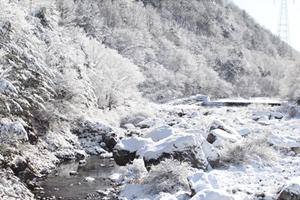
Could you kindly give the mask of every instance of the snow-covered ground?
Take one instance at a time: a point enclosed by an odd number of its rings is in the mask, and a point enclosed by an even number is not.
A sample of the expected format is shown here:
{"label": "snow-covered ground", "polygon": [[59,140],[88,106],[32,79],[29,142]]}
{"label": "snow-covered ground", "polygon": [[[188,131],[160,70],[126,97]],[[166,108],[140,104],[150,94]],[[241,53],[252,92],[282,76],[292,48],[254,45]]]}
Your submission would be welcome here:
{"label": "snow-covered ground", "polygon": [[[136,151],[138,155],[147,160],[146,156],[159,157],[162,150],[166,152],[178,151],[185,148],[183,147],[174,147],[177,143],[171,140],[175,138],[183,139],[179,136],[202,135],[193,139],[202,142],[203,138],[207,138],[209,134],[214,134],[213,126],[217,122],[225,126],[216,130],[223,131],[224,135],[216,135],[216,141],[211,144],[220,156],[219,164],[213,167],[208,166],[207,170],[191,168],[189,175],[185,175],[194,193],[192,198],[190,188],[179,187],[179,189],[161,190],[149,192],[150,183],[146,181],[154,174],[143,169],[139,177],[133,176],[130,185],[130,174],[125,185],[121,187],[120,199],[207,199],[211,200],[228,199],[277,199],[280,193],[284,187],[292,187],[291,191],[295,190],[294,194],[300,194],[298,188],[300,173],[300,159],[299,155],[300,139],[300,119],[290,117],[282,112],[280,107],[272,107],[260,104],[243,107],[201,107],[194,104],[188,105],[173,104],[153,104],[154,108],[165,114],[161,119],[146,120],[143,124],[148,124],[147,128],[141,129],[142,136],[124,140],[117,143],[117,148],[127,149],[131,152]],[[124,181],[122,174],[131,170],[136,164],[136,168],[144,168],[134,160],[133,164],[123,167],[123,171],[117,172],[111,178],[120,182]],[[226,128],[239,134],[234,140],[230,139],[234,136]],[[180,164],[173,169],[169,169],[174,173]],[[172,144],[163,146],[162,141]],[[203,152],[207,158],[207,153],[202,145]],[[165,184],[170,184],[170,180],[165,180]],[[183,146],[192,144],[182,143]],[[159,172],[156,176],[162,176]]]}

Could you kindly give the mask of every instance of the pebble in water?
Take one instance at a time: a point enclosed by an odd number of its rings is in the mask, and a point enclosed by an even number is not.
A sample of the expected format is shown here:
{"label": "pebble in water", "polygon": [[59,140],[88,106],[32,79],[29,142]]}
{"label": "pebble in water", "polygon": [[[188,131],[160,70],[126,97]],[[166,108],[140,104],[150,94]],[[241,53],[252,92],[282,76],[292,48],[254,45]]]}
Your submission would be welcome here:
{"label": "pebble in water", "polygon": [[80,160],[79,163],[81,165],[85,165],[87,163],[86,160]]}
{"label": "pebble in water", "polygon": [[72,171],[68,174],[73,175],[77,175],[78,174],[77,171]]}

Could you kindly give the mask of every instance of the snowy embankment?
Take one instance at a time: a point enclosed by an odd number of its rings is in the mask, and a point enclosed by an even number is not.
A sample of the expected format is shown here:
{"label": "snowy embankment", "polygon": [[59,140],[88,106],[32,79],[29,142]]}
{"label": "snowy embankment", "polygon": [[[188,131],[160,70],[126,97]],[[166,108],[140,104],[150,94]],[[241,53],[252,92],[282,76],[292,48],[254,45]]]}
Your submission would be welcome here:
{"label": "snowy embankment", "polygon": [[[151,119],[138,123],[137,127],[127,124],[127,132],[139,133],[119,141],[114,149],[114,156],[116,160],[126,157],[122,164],[131,163],[121,168],[120,172],[114,174],[111,178],[119,184],[125,184],[121,188],[120,199],[205,199],[214,200],[225,199],[288,199],[290,195],[300,195],[299,184],[300,170],[300,159],[299,155],[300,143],[300,123],[298,118],[292,118],[280,112],[280,107],[272,107],[258,104],[245,107],[200,107],[195,105],[165,104],[163,105],[152,105],[157,109],[166,114],[163,118]],[[139,176],[133,176],[132,170]],[[188,180],[187,183],[179,180]],[[154,181],[160,179],[159,183]],[[126,180],[123,174],[127,175]],[[178,180],[174,180],[176,175]]]}

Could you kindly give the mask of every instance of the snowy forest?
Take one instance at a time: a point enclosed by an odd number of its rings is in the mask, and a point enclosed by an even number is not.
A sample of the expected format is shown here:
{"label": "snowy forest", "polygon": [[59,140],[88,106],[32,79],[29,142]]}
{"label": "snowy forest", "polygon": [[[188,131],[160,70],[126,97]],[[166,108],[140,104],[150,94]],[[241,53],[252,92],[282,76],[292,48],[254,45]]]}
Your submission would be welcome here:
{"label": "snowy forest", "polygon": [[[23,199],[32,199],[37,198],[30,192],[39,185],[32,178],[46,176],[59,163],[65,160],[81,159],[89,155],[107,154],[126,147],[122,142],[128,139],[127,144],[141,143],[155,145],[132,136],[146,134],[145,128],[157,129],[148,119],[161,119],[174,113],[161,105],[172,101],[197,95],[208,96],[212,99],[237,98],[247,99],[260,97],[280,99],[291,103],[280,108],[280,113],[287,113],[289,118],[297,117],[300,112],[297,103],[300,99],[300,54],[267,30],[262,27],[247,13],[228,0],[43,0],[1,0],[0,13],[0,176],[0,198]],[[211,119],[206,122],[192,121],[198,129],[205,132],[209,124],[230,133],[240,134],[218,121]],[[218,145],[213,146],[200,136],[195,139],[193,134],[192,140],[199,140],[206,155],[208,150],[219,158],[223,153],[217,152]],[[189,165],[185,163],[183,173],[191,166],[205,170],[215,162],[206,157],[204,166],[199,164]],[[275,111],[268,115],[267,119],[283,119]],[[157,161],[150,164],[176,165],[169,160]],[[153,170],[140,172],[146,174],[156,170],[153,165]],[[160,138],[153,142],[159,142],[164,136],[164,130]],[[241,136],[236,134],[234,141],[240,140]],[[139,132],[135,129],[128,135],[129,130],[139,127]],[[145,156],[148,152],[142,152],[139,157]],[[273,150],[271,158],[277,159]],[[179,126],[177,131],[188,128]],[[226,163],[228,158],[224,156],[222,161]],[[154,182],[148,177],[145,182]],[[148,189],[148,193],[153,193],[153,188]],[[186,176],[178,182],[185,182]],[[181,195],[179,199],[189,199]],[[180,185],[185,189],[190,187],[184,185]],[[266,152],[271,152],[268,145]],[[223,199],[231,199],[225,195]],[[207,115],[214,113],[207,111]],[[230,151],[230,144],[226,150]],[[276,141],[271,145],[276,146]],[[141,167],[139,162],[136,167]]]}

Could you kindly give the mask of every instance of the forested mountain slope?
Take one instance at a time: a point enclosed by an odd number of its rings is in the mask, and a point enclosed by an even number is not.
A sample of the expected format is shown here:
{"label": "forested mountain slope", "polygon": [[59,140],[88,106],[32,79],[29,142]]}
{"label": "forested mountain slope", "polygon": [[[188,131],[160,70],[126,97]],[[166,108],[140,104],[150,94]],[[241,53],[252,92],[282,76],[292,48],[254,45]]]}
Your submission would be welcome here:
{"label": "forested mountain slope", "polygon": [[124,134],[124,130],[114,130],[127,123],[136,124],[144,119],[154,116],[159,117],[164,114],[151,109],[147,103],[151,101],[166,101],[174,98],[196,94],[203,94],[218,98],[227,97],[280,97],[292,100],[299,98],[299,53],[288,47],[275,36],[261,27],[246,13],[227,0],[139,0],[47,0],[43,1],[31,0],[1,0],[0,17],[0,171],[4,171],[18,166],[18,162],[25,163],[29,172],[39,176],[41,171],[45,174],[60,159],[73,159],[92,152],[101,153],[112,149],[106,146],[104,149],[99,145],[114,139],[114,145]]}
{"label": "forested mountain slope", "polygon": [[148,0],[140,1],[63,1],[56,6],[61,14],[60,26],[65,27],[82,27],[89,36],[95,38],[108,47],[117,50],[119,54],[132,60],[140,69],[146,78],[139,88],[145,96],[153,100],[162,100],[189,94],[202,93],[217,97],[232,96],[277,96],[285,93],[286,75],[289,67],[294,68],[299,53],[289,48],[275,36],[258,25],[246,12],[239,9],[231,2],[219,0],[208,0],[198,1],[194,0],[182,1],[167,0],[163,1]]}

